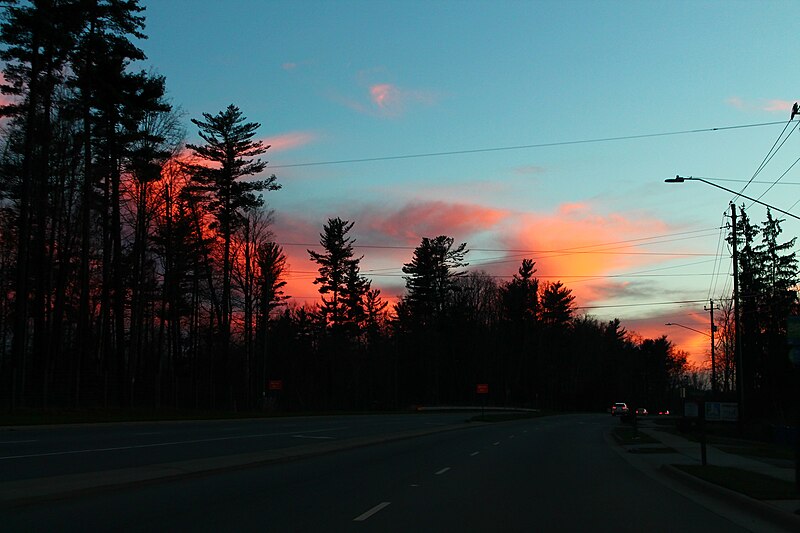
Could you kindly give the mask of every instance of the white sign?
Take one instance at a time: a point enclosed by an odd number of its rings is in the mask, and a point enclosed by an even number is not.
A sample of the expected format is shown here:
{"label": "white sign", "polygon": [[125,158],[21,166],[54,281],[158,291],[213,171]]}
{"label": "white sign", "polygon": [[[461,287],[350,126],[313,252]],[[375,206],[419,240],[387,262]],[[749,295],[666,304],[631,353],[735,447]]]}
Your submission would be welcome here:
{"label": "white sign", "polygon": [[734,422],[738,420],[738,404],[734,402],[705,402],[705,419],[711,421],[730,421]]}

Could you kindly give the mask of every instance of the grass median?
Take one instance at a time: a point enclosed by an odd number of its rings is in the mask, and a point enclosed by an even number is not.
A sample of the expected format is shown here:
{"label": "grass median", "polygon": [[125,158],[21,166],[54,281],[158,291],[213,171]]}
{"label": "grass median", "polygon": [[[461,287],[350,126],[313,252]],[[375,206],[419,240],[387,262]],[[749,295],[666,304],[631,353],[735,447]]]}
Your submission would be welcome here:
{"label": "grass median", "polygon": [[649,444],[657,444],[661,442],[631,426],[614,427],[613,435],[619,444],[624,445]]}
{"label": "grass median", "polygon": [[759,500],[787,500],[800,499],[800,493],[794,483],[758,473],[731,467],[711,465],[702,466],[698,465],[672,465],[677,469],[716,485],[738,492]]}

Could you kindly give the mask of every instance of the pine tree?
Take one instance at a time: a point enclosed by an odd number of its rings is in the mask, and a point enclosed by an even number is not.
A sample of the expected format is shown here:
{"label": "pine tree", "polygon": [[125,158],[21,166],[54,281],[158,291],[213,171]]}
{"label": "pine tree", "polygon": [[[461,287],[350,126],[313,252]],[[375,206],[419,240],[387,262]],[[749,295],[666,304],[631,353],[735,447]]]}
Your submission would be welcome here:
{"label": "pine tree", "polygon": [[[253,158],[264,153],[269,147],[253,138],[260,124],[253,122],[247,122],[239,108],[233,105],[215,115],[203,112],[203,120],[192,119],[192,123],[199,128],[199,135],[206,143],[202,145],[187,144],[195,155],[209,164],[191,166],[195,190],[206,194],[208,210],[215,216],[214,229],[218,230],[222,243],[222,276],[221,315],[219,320],[221,344],[220,367],[225,367],[224,375],[229,374],[228,361],[231,330],[231,278],[232,266],[231,249],[233,233],[243,222],[243,214],[263,204],[263,198],[255,193],[266,190],[273,191],[281,188],[274,174],[264,180],[242,181],[241,178],[259,174],[266,168],[266,163]],[[233,395],[229,378],[223,378],[227,383],[227,395]]]}
{"label": "pine tree", "polygon": [[575,297],[571,294],[572,290],[567,288],[559,281],[552,283],[547,283],[544,288],[541,297],[541,313],[542,321],[545,325],[553,327],[563,327],[567,325],[572,318],[574,310],[574,301]]}
{"label": "pine tree", "polygon": [[449,295],[456,287],[455,280],[465,274],[457,269],[467,266],[464,258],[468,252],[465,242],[453,248],[454,238],[445,236],[438,236],[434,238],[424,238],[414,251],[412,261],[402,266],[405,276],[407,293],[403,300],[408,307],[409,314],[416,323],[423,326],[430,325],[443,317]]}
{"label": "pine tree", "polygon": [[348,236],[355,223],[337,217],[327,221],[320,236],[320,244],[325,252],[308,251],[311,260],[319,265],[319,275],[314,281],[322,297],[322,312],[326,323],[332,328],[339,329],[347,322],[360,317],[360,299],[365,291],[365,283],[359,274],[361,257],[355,259],[353,249],[354,239]]}

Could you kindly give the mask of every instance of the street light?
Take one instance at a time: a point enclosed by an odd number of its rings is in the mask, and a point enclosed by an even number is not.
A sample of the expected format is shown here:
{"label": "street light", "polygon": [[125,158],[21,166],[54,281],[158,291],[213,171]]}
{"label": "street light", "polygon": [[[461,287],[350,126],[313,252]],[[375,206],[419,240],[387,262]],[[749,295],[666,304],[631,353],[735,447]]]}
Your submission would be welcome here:
{"label": "street light", "polygon": [[707,333],[687,326],[677,323],[665,323],[666,326],[676,326],[684,328],[702,334],[706,336],[711,337],[711,335]]}
{"label": "street light", "polygon": [[733,194],[736,196],[740,196],[746,199],[793,218],[800,220],[800,216],[788,212],[745,195],[702,178],[692,177],[683,177],[675,175],[677,177],[665,179],[665,183],[682,183],[686,181],[699,181]]}

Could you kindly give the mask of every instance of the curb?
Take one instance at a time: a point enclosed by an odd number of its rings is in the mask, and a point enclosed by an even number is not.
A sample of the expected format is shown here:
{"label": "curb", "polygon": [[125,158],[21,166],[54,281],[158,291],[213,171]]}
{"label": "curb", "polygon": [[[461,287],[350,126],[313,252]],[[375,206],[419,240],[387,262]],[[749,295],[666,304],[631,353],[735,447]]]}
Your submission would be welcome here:
{"label": "curb", "polygon": [[90,494],[105,490],[139,486],[160,482],[184,479],[227,472],[247,468],[311,457],[378,444],[409,439],[433,434],[479,427],[481,424],[461,424],[415,430],[385,435],[350,439],[332,443],[309,444],[260,452],[207,458],[105,471],[12,481],[0,484],[0,508],[14,507]]}
{"label": "curb", "polygon": [[685,484],[691,485],[716,498],[746,509],[757,517],[793,531],[800,531],[800,515],[794,515],[787,511],[763,501],[755,499],[743,494],[721,486],[706,481],[681,470],[671,465],[664,464],[658,469],[666,475]]}

